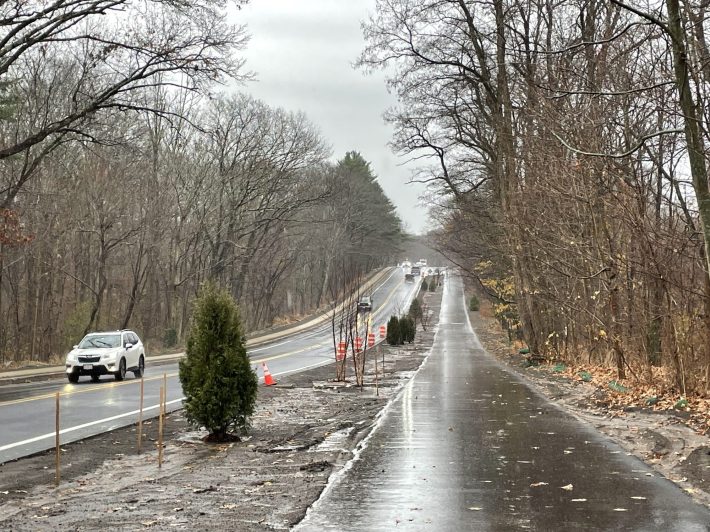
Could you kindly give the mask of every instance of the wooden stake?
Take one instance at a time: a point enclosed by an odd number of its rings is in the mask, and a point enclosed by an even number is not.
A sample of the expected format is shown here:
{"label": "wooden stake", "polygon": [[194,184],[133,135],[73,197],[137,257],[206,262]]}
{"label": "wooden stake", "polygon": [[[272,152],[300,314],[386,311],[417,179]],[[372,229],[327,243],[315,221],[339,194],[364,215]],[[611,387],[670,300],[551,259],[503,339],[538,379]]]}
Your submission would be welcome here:
{"label": "wooden stake", "polygon": [[137,446],[138,452],[140,455],[142,448],[142,423],[143,417],[144,395],[144,379],[141,375],[140,390],[140,404],[139,408],[138,431],[138,439]]}
{"label": "wooden stake", "polygon": [[58,487],[60,483],[60,433],[59,435],[60,427],[60,394],[58,391],[55,396],[55,449],[56,453],[55,460],[55,487]]}
{"label": "wooden stake", "polygon": [[163,386],[164,390],[163,403],[163,413],[165,416],[166,412],[167,394],[167,375],[168,374],[164,373],[163,378]]}
{"label": "wooden stake", "polygon": [[160,469],[162,467],[163,453],[163,409],[164,393],[164,389],[161,385],[160,391],[159,418],[158,444],[158,465]]}
{"label": "wooden stake", "polygon": [[165,419],[167,412],[167,375],[168,374],[164,373],[163,378],[163,390],[164,388],[163,397],[162,407],[163,425],[163,430],[164,432],[165,423]]}
{"label": "wooden stake", "polygon": [[378,377],[378,359],[377,354],[376,352],[374,357],[375,363],[375,378],[376,392],[376,396],[379,396]]}

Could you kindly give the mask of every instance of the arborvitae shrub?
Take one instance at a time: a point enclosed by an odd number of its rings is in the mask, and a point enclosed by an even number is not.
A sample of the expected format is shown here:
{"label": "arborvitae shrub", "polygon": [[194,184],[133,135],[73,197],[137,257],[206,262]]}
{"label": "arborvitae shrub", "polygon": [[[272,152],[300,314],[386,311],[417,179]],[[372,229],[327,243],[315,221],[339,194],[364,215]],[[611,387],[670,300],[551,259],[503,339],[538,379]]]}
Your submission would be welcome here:
{"label": "arborvitae shrub", "polygon": [[409,309],[408,316],[412,318],[415,324],[419,322],[423,315],[421,304],[419,298],[415,298],[412,302]]}
{"label": "arborvitae shrub", "polygon": [[230,294],[208,282],[202,288],[195,304],[191,327],[187,340],[186,355],[179,363],[179,376],[185,397],[184,406],[187,420],[194,426],[206,428],[209,432],[207,441],[224,441],[230,439],[230,432],[235,431],[245,432],[249,427],[249,418],[253,413],[256,400],[258,380],[247,356],[244,337],[236,304]]}
{"label": "arborvitae shrub", "polygon": [[416,333],[416,327],[414,319],[410,316],[407,316],[400,319],[399,321],[402,339],[402,342],[406,342],[411,343],[414,341]]}
{"label": "arborvitae shrub", "polygon": [[387,324],[387,331],[386,340],[389,345],[399,345],[402,343],[401,338],[401,333],[399,320],[397,316],[393,315],[390,318]]}

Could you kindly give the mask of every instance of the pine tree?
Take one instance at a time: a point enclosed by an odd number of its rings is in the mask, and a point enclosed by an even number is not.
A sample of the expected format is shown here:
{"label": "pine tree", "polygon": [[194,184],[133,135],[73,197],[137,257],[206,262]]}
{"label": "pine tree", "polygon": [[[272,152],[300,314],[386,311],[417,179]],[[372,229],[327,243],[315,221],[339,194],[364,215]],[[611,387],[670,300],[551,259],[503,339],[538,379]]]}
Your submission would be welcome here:
{"label": "pine tree", "polygon": [[397,316],[393,315],[390,318],[387,325],[387,331],[386,340],[389,345],[399,345],[402,343],[401,338],[401,333],[399,320]]}
{"label": "pine tree", "polygon": [[415,328],[417,323],[421,320],[422,316],[422,309],[420,301],[418,297],[412,301],[409,309],[408,316],[411,317],[414,322]]}
{"label": "pine tree", "polygon": [[210,432],[206,441],[224,441],[230,439],[230,432],[236,430],[243,432],[249,428],[249,418],[253,413],[256,399],[258,382],[256,374],[252,369],[245,348],[245,338],[242,331],[237,307],[230,294],[208,282],[203,287],[195,303],[193,318],[187,341],[186,355],[179,363],[179,376],[185,396],[184,406],[187,419],[191,424],[199,427],[203,426]]}
{"label": "pine tree", "polygon": [[416,333],[416,327],[414,319],[411,316],[407,316],[400,319],[399,321],[402,343],[406,342],[411,343],[414,341]]}

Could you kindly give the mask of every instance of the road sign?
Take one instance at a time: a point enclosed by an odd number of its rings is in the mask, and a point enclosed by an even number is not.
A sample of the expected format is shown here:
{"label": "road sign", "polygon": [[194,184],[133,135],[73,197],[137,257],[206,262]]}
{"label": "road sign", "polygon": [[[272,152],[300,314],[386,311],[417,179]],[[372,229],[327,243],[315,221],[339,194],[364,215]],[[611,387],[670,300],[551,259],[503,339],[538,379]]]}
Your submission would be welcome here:
{"label": "road sign", "polygon": [[362,348],[362,338],[358,336],[358,337],[355,338],[355,347],[357,351],[360,351]]}
{"label": "road sign", "polygon": [[387,338],[386,337],[386,327],[385,325],[381,325],[379,328],[379,335],[381,339]]}
{"label": "road sign", "polygon": [[368,347],[372,348],[375,344],[375,334],[373,333],[369,333],[368,336]]}
{"label": "road sign", "polygon": [[338,345],[336,355],[336,361],[340,361],[344,360],[346,353],[346,343],[344,342],[339,342]]}

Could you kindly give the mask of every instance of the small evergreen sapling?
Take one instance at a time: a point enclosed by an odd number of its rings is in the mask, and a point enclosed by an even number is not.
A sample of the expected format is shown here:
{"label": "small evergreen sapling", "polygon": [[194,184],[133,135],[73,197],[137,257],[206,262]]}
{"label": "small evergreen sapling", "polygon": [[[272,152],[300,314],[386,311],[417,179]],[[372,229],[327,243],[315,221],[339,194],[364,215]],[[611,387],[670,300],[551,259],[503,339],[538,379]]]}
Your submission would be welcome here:
{"label": "small evergreen sapling", "polygon": [[397,316],[393,315],[390,318],[387,324],[387,331],[386,340],[389,345],[399,345],[402,343],[401,338],[401,333],[399,320]]}
{"label": "small evergreen sapling", "polygon": [[409,309],[408,316],[412,318],[416,328],[416,324],[421,320],[423,313],[421,303],[419,298],[415,298],[412,302]]}
{"label": "small evergreen sapling", "polygon": [[203,426],[210,432],[205,441],[226,441],[233,438],[229,433],[235,430],[245,432],[249,427],[249,418],[253,413],[256,399],[258,380],[246,354],[245,341],[236,304],[230,294],[208,282],[202,288],[195,304],[191,327],[187,340],[186,355],[179,363],[179,376],[185,396],[184,406],[187,420],[194,426]]}
{"label": "small evergreen sapling", "polygon": [[411,316],[400,318],[399,322],[401,331],[402,343],[406,342],[411,343],[414,341],[416,333],[416,326],[414,320]]}

